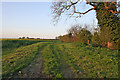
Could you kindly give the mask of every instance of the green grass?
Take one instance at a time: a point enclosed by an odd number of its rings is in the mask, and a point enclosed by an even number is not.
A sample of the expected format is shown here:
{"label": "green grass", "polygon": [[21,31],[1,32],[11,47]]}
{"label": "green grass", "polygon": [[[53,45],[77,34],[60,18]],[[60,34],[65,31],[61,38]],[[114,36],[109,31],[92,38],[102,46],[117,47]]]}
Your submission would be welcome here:
{"label": "green grass", "polygon": [[34,43],[41,42],[38,40],[26,40],[12,39],[8,39],[6,40],[2,40],[2,55],[6,55],[11,53],[12,52],[13,52],[18,48],[22,46],[25,46],[30,45]]}
{"label": "green grass", "polygon": [[[75,43],[63,42],[51,40],[52,41],[42,41],[38,43],[31,43],[27,45],[17,47],[15,46],[13,47],[14,51],[13,51],[9,54],[3,55],[2,60],[2,69],[3,75],[9,75],[7,74],[13,73],[25,67],[29,64],[30,64],[33,59],[37,58],[37,55],[41,50],[42,54],[42,58],[44,62],[44,67],[43,72],[48,75],[51,77],[49,78],[64,78],[64,74],[62,70],[61,69],[61,65],[62,67],[64,63],[67,63],[64,65],[69,65],[69,67],[74,75],[75,78],[118,78],[118,65],[119,61],[118,54],[118,50],[111,50],[107,48],[97,47],[92,47],[92,45],[88,45],[83,43]],[[9,47],[3,47],[3,49],[12,49]],[[13,42],[11,41],[10,43],[11,45],[15,43],[13,40]],[[3,44],[7,44],[9,43],[5,43]],[[65,60],[61,60],[62,59],[63,59]],[[20,43],[22,43],[21,41]],[[65,61],[63,62],[61,61]],[[19,45],[19,42],[18,43]]]}
{"label": "green grass", "polygon": [[44,61],[44,73],[45,73],[51,77],[52,78],[62,78],[63,76],[62,72],[60,70],[60,60],[61,56],[60,58],[60,52],[59,54],[55,47],[55,45],[51,44],[46,47],[45,48],[42,52],[42,56]]}
{"label": "green grass", "polygon": [[66,43],[62,45],[61,44],[61,48],[59,48],[66,56],[66,60],[68,64],[72,67],[72,71],[77,75],[74,77],[85,78],[105,78],[103,77],[110,78],[118,78],[118,51],[116,50],[113,51],[109,49],[105,48],[95,47],[90,46],[92,45],[86,45],[82,43],[72,43],[66,44]]}
{"label": "green grass", "polygon": [[41,47],[44,47],[46,43],[40,42],[41,43],[37,43],[30,45],[22,47],[21,47],[17,49],[16,50],[15,52],[8,55],[3,56],[2,59],[2,75],[5,76],[11,73],[13,73],[17,71],[31,63],[32,60],[33,62],[33,60],[37,55],[38,53],[39,55],[39,51],[43,48]]}

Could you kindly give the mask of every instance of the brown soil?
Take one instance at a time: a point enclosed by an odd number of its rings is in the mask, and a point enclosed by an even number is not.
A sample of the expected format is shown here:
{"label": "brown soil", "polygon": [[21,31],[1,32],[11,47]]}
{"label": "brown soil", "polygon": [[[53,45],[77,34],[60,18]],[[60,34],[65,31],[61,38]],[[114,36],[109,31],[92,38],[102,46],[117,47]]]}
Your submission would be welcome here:
{"label": "brown soil", "polygon": [[[61,65],[61,69],[60,69],[64,75],[64,78],[74,78],[75,76],[75,75],[72,71],[70,67],[66,62],[64,58],[65,57],[61,57],[60,63]],[[58,50],[61,55],[65,55],[59,50]]]}
{"label": "brown soil", "polygon": [[43,61],[41,55],[41,54],[42,53],[38,54],[38,56],[35,60],[31,62],[31,64],[27,66],[27,67],[20,70],[13,75],[10,76],[10,78],[45,78],[46,76],[46,75],[42,73],[43,67]]}
{"label": "brown soil", "polygon": [[[44,64],[42,63],[44,63],[42,59],[42,53],[40,52],[41,53],[37,55],[37,58],[36,58],[26,67],[13,74],[9,74],[11,75],[8,77],[6,78],[49,78],[50,76],[45,74],[42,72],[44,68]],[[60,69],[62,72],[64,76],[62,77],[67,78],[74,78],[75,75],[74,74],[71,70],[69,65],[68,65],[64,59],[64,57],[61,57],[60,63],[61,65]],[[58,52],[62,55],[65,55],[60,51]]]}

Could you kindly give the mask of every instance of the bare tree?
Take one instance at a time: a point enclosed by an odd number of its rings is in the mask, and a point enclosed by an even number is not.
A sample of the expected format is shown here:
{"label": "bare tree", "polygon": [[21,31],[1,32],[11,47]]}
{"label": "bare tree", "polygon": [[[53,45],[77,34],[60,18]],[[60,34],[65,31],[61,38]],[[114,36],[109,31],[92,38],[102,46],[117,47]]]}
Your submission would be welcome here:
{"label": "bare tree", "polygon": [[[66,0],[63,2],[53,2],[51,7],[52,9],[52,11],[54,22],[58,22],[60,18],[60,17],[62,14],[67,12],[68,11],[69,11],[69,15],[73,15],[72,16],[76,14],[79,14],[75,17],[81,17],[81,15],[83,15],[93,10],[99,10],[100,5],[99,4],[98,6],[99,2],[90,2],[90,0],[85,0],[86,2],[86,4],[90,5],[93,7],[87,10],[88,11],[83,12],[79,10],[77,10],[77,4],[79,4],[84,0]],[[104,8],[109,11],[109,12],[113,14],[118,13],[120,13],[120,9],[118,12],[117,9],[120,5],[117,4],[117,2],[109,2],[109,0],[105,0],[107,1],[104,3]],[[115,7],[114,11],[113,9],[113,4]],[[60,1],[62,0],[57,0]],[[114,0],[116,1],[118,0]]]}
{"label": "bare tree", "polygon": [[68,31],[68,33],[71,33],[73,37],[74,36],[77,36],[77,34],[82,27],[83,26],[77,25],[75,25],[71,27]]}

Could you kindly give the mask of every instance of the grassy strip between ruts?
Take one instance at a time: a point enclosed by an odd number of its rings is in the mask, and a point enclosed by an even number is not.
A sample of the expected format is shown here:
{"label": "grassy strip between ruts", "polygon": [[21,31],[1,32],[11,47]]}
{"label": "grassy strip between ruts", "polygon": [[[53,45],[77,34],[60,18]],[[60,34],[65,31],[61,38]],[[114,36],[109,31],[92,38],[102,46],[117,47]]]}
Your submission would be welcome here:
{"label": "grassy strip between ruts", "polygon": [[6,76],[15,72],[28,65],[29,63],[30,65],[30,63],[37,55],[35,54],[38,54],[40,49],[42,49],[43,46],[46,46],[44,45],[48,43],[42,42],[39,43],[37,43],[30,45],[18,48],[19,49],[16,49],[15,53],[9,54],[11,55],[7,55],[3,57],[2,58],[2,75],[5,76]]}
{"label": "grassy strip between ruts", "polygon": [[66,58],[67,63],[71,66],[72,71],[75,73],[75,77],[78,78],[116,78],[120,77],[118,75],[118,51],[116,50],[112,51],[112,50],[106,48],[94,47],[90,46],[92,45],[86,45],[82,43],[64,43],[63,45],[62,43],[60,47],[59,45],[59,48],[62,52]]}
{"label": "grassy strip between ruts", "polygon": [[47,77],[52,78],[62,78],[63,76],[63,75],[60,69],[60,54],[56,49],[54,44],[51,44],[44,48],[43,52],[42,50],[42,55],[44,62],[44,68],[43,73],[48,74],[46,75],[50,75]]}

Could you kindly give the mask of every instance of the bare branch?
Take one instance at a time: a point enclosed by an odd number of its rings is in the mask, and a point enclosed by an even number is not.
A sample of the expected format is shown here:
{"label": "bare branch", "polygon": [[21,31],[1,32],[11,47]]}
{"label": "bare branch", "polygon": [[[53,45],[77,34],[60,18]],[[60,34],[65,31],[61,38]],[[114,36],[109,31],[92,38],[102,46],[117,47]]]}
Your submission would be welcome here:
{"label": "bare branch", "polygon": [[73,5],[74,9],[74,13],[83,14],[85,14],[92,10],[95,10],[95,8],[92,8],[83,13],[76,11],[76,7],[74,6]]}
{"label": "bare branch", "polygon": [[[93,10],[99,10],[98,7],[99,9],[98,4],[100,3],[95,2],[91,2],[88,0],[86,0],[86,4],[93,6],[93,8],[86,10],[88,11],[82,12],[80,10],[76,10],[77,4],[78,4],[82,1],[80,0],[78,0],[75,2],[76,1],[72,2],[72,0],[66,0],[66,2],[53,2],[53,3],[52,7],[51,5],[53,18],[54,21],[52,22],[58,22],[60,18],[63,13],[67,13],[67,11],[71,11],[69,13],[68,15],[70,15],[74,17],[74,15],[75,15],[78,19],[79,16],[80,18],[82,14],[83,15]],[[108,2],[104,2],[104,8],[108,10],[110,12],[114,14],[117,13],[120,13],[120,11],[118,12],[117,10],[117,6],[120,6],[120,5],[119,5],[115,2],[109,2],[109,5],[107,4]],[[116,5],[116,7],[113,7],[116,9],[112,9],[112,5]],[[72,9],[74,11],[71,12]],[[74,14],[79,14],[77,15]]]}

